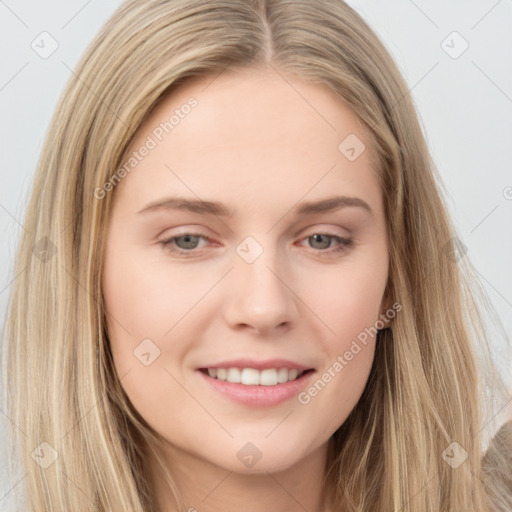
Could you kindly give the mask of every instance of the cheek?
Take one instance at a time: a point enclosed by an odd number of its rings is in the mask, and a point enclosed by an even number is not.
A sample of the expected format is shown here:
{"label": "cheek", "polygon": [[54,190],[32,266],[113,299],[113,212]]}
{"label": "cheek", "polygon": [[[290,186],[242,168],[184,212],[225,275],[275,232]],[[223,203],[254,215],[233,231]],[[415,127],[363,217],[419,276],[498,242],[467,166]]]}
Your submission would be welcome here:
{"label": "cheek", "polygon": [[324,354],[322,367],[318,369],[317,379],[297,397],[299,404],[304,407],[307,414],[325,436],[329,436],[343,424],[360,399],[366,385],[374,359],[376,335],[375,323],[379,317],[379,310],[385,283],[383,279],[375,279],[373,274],[355,272],[347,273],[340,272],[338,278],[325,283],[323,295],[318,289],[310,298],[316,308],[323,323],[328,326],[328,330],[318,347]]}
{"label": "cheek", "polygon": [[[151,415],[158,411],[163,398],[172,395],[175,404],[178,408],[180,400],[187,400],[180,387],[165,370],[169,369],[173,375],[182,364],[195,339],[199,339],[201,331],[199,325],[206,301],[201,300],[220,277],[210,270],[185,271],[179,264],[169,265],[161,259],[157,262],[140,251],[126,249],[121,251],[107,251],[104,268],[103,291],[107,313],[107,324],[111,349],[117,374],[123,379],[122,384],[138,411]],[[136,356],[149,353],[147,358],[154,361],[147,366]],[[183,376],[176,374],[177,378],[182,382]]]}
{"label": "cheek", "polygon": [[316,429],[322,431],[326,437],[331,436],[346,420],[357,404],[360,399],[368,380],[374,356],[375,344],[373,340],[365,344],[359,343],[352,344],[348,350],[338,353],[319,374],[317,378],[311,385],[298,395],[298,401],[307,412],[308,417],[316,422]]}
{"label": "cheek", "polygon": [[303,296],[308,297],[309,305],[327,328],[326,334],[323,338],[321,349],[324,353],[324,363],[315,381],[299,398],[299,403],[310,410],[311,417],[321,418],[325,432],[334,431],[344,422],[359,400],[367,382],[374,358],[376,333],[376,322],[379,318],[381,303],[387,278],[386,260],[379,264],[341,266],[334,272],[315,280],[315,287],[303,287]]}
{"label": "cheek", "polygon": [[186,352],[187,337],[183,335],[179,321],[197,300],[200,291],[196,281],[186,278],[182,272],[165,273],[163,267],[144,260],[143,254],[128,250],[107,252],[104,267],[103,288],[110,345],[117,373],[130,400],[138,412],[155,427],[170,421],[160,404],[169,396],[173,396],[173,408],[187,408],[187,396],[169,374],[163,371],[168,368],[175,373],[168,361],[173,360],[179,364]]}
{"label": "cheek", "polygon": [[310,307],[328,328],[326,339],[332,348],[343,349],[349,341],[356,338],[361,334],[362,339],[366,331],[374,326],[379,317],[381,305],[387,279],[387,270],[385,261],[378,265],[342,265],[334,271],[315,278],[313,285],[303,282],[303,296],[307,297]]}
{"label": "cheek", "polygon": [[204,293],[205,282],[199,275],[192,279],[190,273],[183,272],[177,264],[173,269],[161,263],[154,264],[144,259],[143,254],[137,257],[137,252],[133,250],[133,255],[121,254],[117,259],[107,255],[106,259],[103,286],[106,308],[111,317],[110,322],[114,331],[119,331],[119,322],[135,338],[153,337],[161,339]]}

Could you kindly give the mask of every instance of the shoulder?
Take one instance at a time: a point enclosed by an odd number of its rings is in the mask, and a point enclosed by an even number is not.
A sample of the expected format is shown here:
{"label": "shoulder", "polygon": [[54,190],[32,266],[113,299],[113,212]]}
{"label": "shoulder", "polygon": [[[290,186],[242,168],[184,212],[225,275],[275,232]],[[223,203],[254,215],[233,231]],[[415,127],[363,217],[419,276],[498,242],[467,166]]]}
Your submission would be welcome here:
{"label": "shoulder", "polygon": [[487,489],[492,512],[510,512],[512,509],[512,419],[502,425],[491,440],[487,449],[482,459],[482,471],[485,485]]}

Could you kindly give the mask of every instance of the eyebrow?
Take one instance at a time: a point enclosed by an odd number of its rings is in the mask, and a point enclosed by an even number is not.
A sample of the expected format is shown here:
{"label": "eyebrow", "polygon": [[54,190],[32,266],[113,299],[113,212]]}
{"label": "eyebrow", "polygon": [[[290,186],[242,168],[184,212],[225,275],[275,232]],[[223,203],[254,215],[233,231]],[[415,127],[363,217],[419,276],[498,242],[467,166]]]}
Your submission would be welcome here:
{"label": "eyebrow", "polygon": [[[230,212],[226,205],[215,201],[195,200],[177,197],[169,197],[146,204],[137,214],[164,210],[184,210],[196,213],[227,217],[233,217],[234,212]],[[295,215],[302,216],[332,212],[345,207],[358,207],[362,208],[373,216],[372,208],[363,200],[357,197],[339,196],[335,196],[318,201],[302,203],[294,209]]]}

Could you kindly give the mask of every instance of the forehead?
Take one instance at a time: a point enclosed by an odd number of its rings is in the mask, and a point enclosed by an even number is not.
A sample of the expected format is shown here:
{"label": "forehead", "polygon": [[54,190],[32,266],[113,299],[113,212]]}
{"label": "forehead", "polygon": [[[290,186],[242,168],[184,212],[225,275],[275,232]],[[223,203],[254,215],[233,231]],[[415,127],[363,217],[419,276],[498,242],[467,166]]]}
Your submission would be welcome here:
{"label": "forehead", "polygon": [[172,134],[175,139],[195,134],[202,139],[203,147],[208,145],[210,140],[217,145],[223,142],[232,146],[235,140],[240,141],[244,134],[250,135],[259,142],[275,142],[274,136],[279,133],[281,146],[285,147],[291,144],[295,147],[297,139],[314,142],[317,136],[328,137],[327,144],[336,143],[346,130],[352,129],[364,137],[364,127],[346,103],[325,84],[312,82],[295,75],[285,74],[272,68],[249,68],[243,69],[226,70],[217,75],[195,77],[165,96],[141,129],[146,131],[163,120],[169,119],[170,115],[184,105],[193,97],[198,103],[186,117],[187,123],[180,122]]}
{"label": "forehead", "polygon": [[340,187],[339,192],[360,193],[366,189],[367,194],[378,193],[377,180],[370,142],[360,121],[348,106],[326,85],[313,82],[269,68],[250,68],[239,70],[227,70],[217,75],[195,77],[165,96],[138,131],[128,154],[142,147],[149,138],[154,141],[154,146],[125,181],[122,185],[130,187],[140,196],[158,192],[155,188],[167,187],[166,191],[208,196],[229,191],[249,200],[271,194],[271,190],[280,190],[299,200],[309,189],[313,192],[335,192],[332,187]]}

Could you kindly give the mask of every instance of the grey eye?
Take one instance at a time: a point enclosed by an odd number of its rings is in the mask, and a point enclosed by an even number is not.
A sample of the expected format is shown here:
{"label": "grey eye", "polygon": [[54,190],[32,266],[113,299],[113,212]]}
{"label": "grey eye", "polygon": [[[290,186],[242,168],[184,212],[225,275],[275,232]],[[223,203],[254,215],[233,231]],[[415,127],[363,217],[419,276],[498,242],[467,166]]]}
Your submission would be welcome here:
{"label": "grey eye", "polygon": [[[308,239],[309,240],[313,239],[314,241],[319,243],[321,247],[315,246],[312,248],[319,249],[325,249],[329,247],[330,245],[331,240],[333,237],[329,235],[321,234],[314,234],[316,235],[309,236]],[[322,240],[323,237],[323,242]]]}
{"label": "grey eye", "polygon": [[[177,246],[182,249],[196,249],[200,238],[202,238],[202,237],[194,235],[188,234],[180,236],[174,238],[174,240]],[[184,243],[183,245],[177,242],[183,239]]]}

